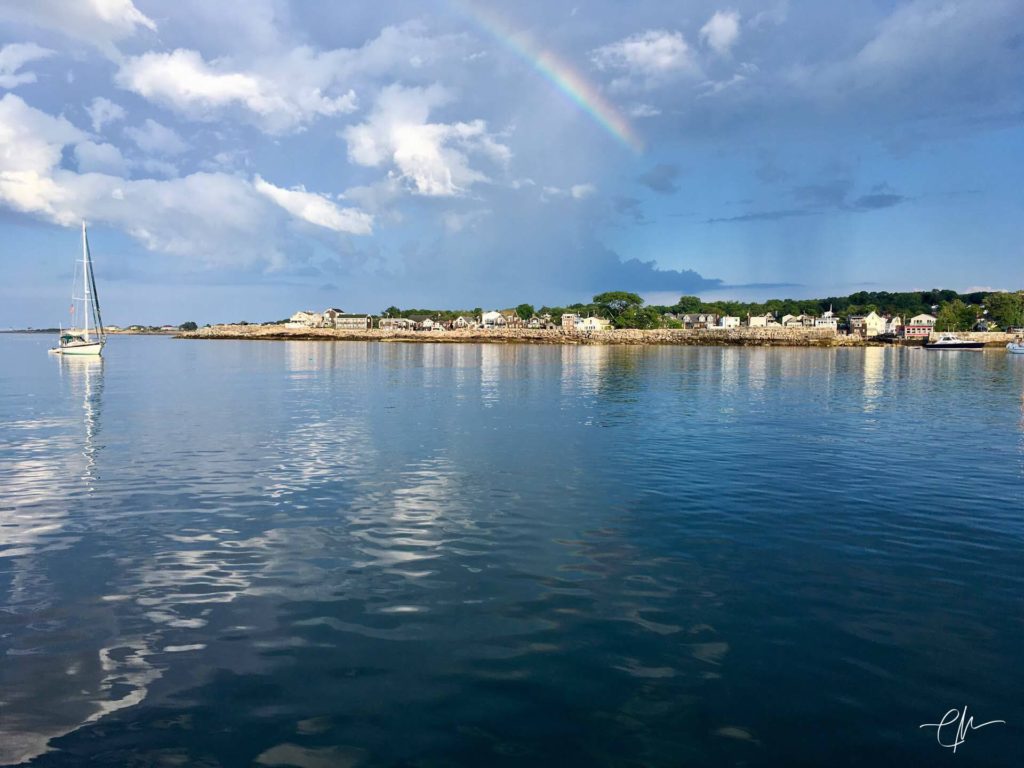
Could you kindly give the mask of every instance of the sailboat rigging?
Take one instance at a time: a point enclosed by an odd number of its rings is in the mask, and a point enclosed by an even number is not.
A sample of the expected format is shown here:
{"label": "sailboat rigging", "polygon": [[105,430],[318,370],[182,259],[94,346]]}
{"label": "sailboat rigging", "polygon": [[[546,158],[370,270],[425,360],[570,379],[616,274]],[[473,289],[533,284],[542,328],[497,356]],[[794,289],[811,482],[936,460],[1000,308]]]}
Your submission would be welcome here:
{"label": "sailboat rigging", "polygon": [[83,326],[81,330],[73,329],[61,332],[57,347],[51,349],[50,353],[68,355],[101,355],[106,338],[103,325],[85,222],[82,221],[82,271],[81,296],[76,296],[77,284],[72,288],[72,314],[77,310],[77,303],[81,302],[82,310],[81,314]]}

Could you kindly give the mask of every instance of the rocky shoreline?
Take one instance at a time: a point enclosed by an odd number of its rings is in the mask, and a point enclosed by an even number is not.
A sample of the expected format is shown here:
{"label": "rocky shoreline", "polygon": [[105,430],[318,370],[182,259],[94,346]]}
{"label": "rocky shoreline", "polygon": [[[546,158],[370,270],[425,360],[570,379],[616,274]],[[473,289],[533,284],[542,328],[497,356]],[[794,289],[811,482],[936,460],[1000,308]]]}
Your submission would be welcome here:
{"label": "rocky shoreline", "polygon": [[344,330],[309,328],[297,329],[274,325],[218,325],[178,334],[178,339],[221,339],[270,341],[285,340],[327,340],[425,343],[512,343],[574,345],[708,345],[828,347],[841,346],[861,346],[879,343],[853,336],[838,335],[830,329],[786,329],[750,328],[695,330],[662,329],[648,330],[625,329],[585,334],[541,329],[457,330],[439,332],[388,330]]}

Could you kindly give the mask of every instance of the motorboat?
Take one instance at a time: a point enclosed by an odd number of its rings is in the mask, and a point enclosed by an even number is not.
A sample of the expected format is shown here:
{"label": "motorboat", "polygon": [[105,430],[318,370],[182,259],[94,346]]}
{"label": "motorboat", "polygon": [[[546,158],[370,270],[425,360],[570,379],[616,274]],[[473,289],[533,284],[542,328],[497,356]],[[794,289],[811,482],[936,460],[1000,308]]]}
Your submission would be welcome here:
{"label": "motorboat", "polygon": [[984,346],[984,342],[962,340],[954,334],[950,333],[942,333],[937,341],[933,342],[925,342],[924,348],[928,350],[981,350]]}
{"label": "motorboat", "polygon": [[1008,352],[1012,354],[1019,354],[1024,355],[1024,343],[1018,342],[1011,342],[1006,345]]}

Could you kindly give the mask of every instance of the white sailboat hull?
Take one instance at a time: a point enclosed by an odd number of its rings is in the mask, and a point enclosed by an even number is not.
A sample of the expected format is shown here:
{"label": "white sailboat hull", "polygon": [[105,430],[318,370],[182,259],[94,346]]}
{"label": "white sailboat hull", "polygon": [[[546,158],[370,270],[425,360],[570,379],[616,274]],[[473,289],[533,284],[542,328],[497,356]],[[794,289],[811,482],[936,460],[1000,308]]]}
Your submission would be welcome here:
{"label": "white sailboat hull", "polygon": [[105,342],[86,342],[88,343],[71,344],[50,349],[50,352],[54,354],[84,356],[100,356]]}

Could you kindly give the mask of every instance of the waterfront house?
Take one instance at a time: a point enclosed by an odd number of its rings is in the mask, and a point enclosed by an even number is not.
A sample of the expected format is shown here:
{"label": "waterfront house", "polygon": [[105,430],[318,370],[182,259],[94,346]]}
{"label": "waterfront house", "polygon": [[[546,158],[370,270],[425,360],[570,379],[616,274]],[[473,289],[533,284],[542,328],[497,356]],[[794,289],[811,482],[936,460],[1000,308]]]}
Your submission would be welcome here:
{"label": "waterfront house", "polygon": [[292,315],[286,323],[286,327],[291,328],[308,328],[319,327],[322,323],[322,314],[309,311],[299,311]]}
{"label": "waterfront house", "polygon": [[327,328],[335,328],[335,318],[344,315],[344,311],[341,309],[332,307],[324,310],[320,315],[320,326]]}
{"label": "waterfront house", "polygon": [[474,316],[459,316],[453,321],[452,326],[455,329],[464,329],[475,328],[478,326],[478,322]]}
{"label": "waterfront house", "polygon": [[525,324],[523,320],[514,310],[507,310],[501,313],[505,320],[505,326],[510,328],[521,327]]}
{"label": "waterfront house", "polygon": [[837,318],[831,309],[823,313],[821,317],[814,318],[814,328],[831,328],[832,330],[836,330],[838,326]]}
{"label": "waterfront house", "polygon": [[550,314],[546,313],[540,316],[536,315],[531,316],[526,323],[526,327],[532,329],[552,329],[555,327]]}
{"label": "waterfront house", "polygon": [[719,320],[718,327],[728,329],[740,327],[740,318],[735,316],[722,316]]}
{"label": "waterfront house", "polygon": [[579,315],[575,313],[567,313],[562,314],[561,321],[561,326],[563,331],[568,332],[575,332],[577,322],[581,319]]}
{"label": "waterfront house", "polygon": [[423,330],[427,321],[433,322],[430,316],[426,314],[412,314],[405,316],[414,323],[413,330]]}
{"label": "waterfront house", "polygon": [[604,318],[592,316],[579,320],[575,329],[581,332],[606,331],[611,329],[611,325],[610,321]]}
{"label": "waterfront house", "polygon": [[864,338],[871,338],[885,333],[886,323],[885,319],[878,315],[876,311],[872,311],[866,315],[853,315],[849,317],[850,332],[861,336]]}
{"label": "waterfront house", "polygon": [[816,318],[808,314],[804,314],[796,315],[788,314],[783,316],[781,323],[783,327],[788,328],[814,327]]}
{"label": "waterfront house", "polygon": [[378,328],[382,330],[415,330],[416,322],[408,318],[400,317],[385,317],[378,320]]}
{"label": "waterfront house", "polygon": [[929,314],[920,314],[912,317],[906,324],[902,326],[901,333],[904,339],[927,339],[933,331],[937,318]]}
{"label": "waterfront house", "polygon": [[896,316],[885,318],[885,335],[899,335],[903,324],[900,316],[896,315]]}
{"label": "waterfront house", "polygon": [[492,329],[505,328],[507,323],[505,316],[501,313],[496,311],[487,311],[482,314],[481,320],[481,324],[484,329]]}
{"label": "waterfront house", "polygon": [[763,315],[749,315],[747,319],[747,325],[752,328],[759,327],[763,328],[768,327],[776,327],[778,324],[774,316],[770,312]]}
{"label": "waterfront house", "polygon": [[341,330],[369,330],[372,326],[372,318],[367,315],[341,314],[333,316],[333,328]]}
{"label": "waterfront house", "polygon": [[685,329],[705,329],[717,326],[718,318],[717,314],[700,312],[702,313],[692,313],[682,314],[679,319]]}

